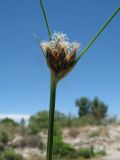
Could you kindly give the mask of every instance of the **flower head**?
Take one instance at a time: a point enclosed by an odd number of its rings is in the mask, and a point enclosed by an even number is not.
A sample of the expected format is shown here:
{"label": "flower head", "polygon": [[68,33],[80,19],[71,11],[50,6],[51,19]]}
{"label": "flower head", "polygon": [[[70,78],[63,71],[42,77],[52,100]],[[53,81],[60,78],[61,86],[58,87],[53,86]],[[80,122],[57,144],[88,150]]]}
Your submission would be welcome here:
{"label": "flower head", "polygon": [[58,78],[58,79],[66,74],[67,71],[74,65],[76,58],[76,53],[79,48],[80,48],[80,44],[76,42],[70,43],[68,40],[67,36],[64,34],[59,32],[57,33],[55,32],[52,36],[51,41],[44,41],[40,44],[45,54],[46,59],[47,63],[51,70]]}

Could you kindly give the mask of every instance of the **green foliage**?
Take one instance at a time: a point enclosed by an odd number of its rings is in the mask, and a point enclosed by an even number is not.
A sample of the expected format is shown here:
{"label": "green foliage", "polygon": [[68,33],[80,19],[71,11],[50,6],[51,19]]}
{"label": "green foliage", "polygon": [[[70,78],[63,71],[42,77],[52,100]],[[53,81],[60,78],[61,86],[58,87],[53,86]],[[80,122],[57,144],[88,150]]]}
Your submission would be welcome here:
{"label": "green foliage", "polygon": [[14,151],[15,150],[10,149],[9,150],[5,150],[1,155],[0,160],[23,160],[22,156]]}
{"label": "green foliage", "polygon": [[81,116],[85,116],[86,115],[90,112],[90,101],[87,97],[83,97],[81,98],[76,100],[76,103],[75,103],[77,107],[79,107],[78,115],[81,117]]}
{"label": "green foliage", "polygon": [[101,150],[96,152],[96,156],[105,156],[106,155],[106,151],[105,150]]}
{"label": "green foliage", "polygon": [[17,126],[19,124],[17,123],[13,120],[9,118],[5,118],[1,120],[0,121],[0,125],[3,124],[4,125],[8,125],[6,126],[10,125],[9,126],[11,125],[12,126]]}
{"label": "green foliage", "polygon": [[37,114],[30,117],[28,127],[31,133],[36,134],[37,133],[42,129],[47,129],[48,125],[48,111],[41,111],[43,112],[38,112]]}
{"label": "green foliage", "polygon": [[7,125],[1,124],[0,125],[0,131],[1,131],[5,132],[8,136],[8,139],[11,140],[13,139],[16,132],[15,131],[17,130],[18,126]]}
{"label": "green foliage", "polygon": [[0,131],[0,142],[4,144],[6,144],[8,141],[8,136],[6,132],[2,131]]}
{"label": "green foliage", "polygon": [[[4,149],[4,144],[0,142],[0,155],[1,153]],[[0,158],[0,160],[1,160],[1,159]]]}
{"label": "green foliage", "polygon": [[106,104],[105,104],[96,97],[95,97],[93,101],[92,102],[91,108],[92,112],[92,113],[97,120],[99,121],[105,118],[106,116],[106,115],[108,108]]}
{"label": "green foliage", "polygon": [[94,156],[93,147],[87,147],[83,148],[79,148],[78,153],[79,156],[84,158],[89,159]]}
{"label": "green foliage", "polygon": [[[44,129],[47,129],[48,127],[48,111],[41,111],[43,112],[38,112],[38,113],[30,117],[28,127],[31,133],[35,134],[39,132]],[[66,126],[70,125],[70,123],[71,123],[69,118],[65,115],[63,113],[59,112],[56,111],[55,114],[55,119],[54,117],[55,121],[55,128],[65,127]]]}
{"label": "green foliage", "polygon": [[81,118],[87,115],[91,115],[89,114],[93,115],[96,120],[100,123],[106,116],[108,109],[107,105],[101,101],[96,97],[92,100],[94,101],[90,101],[87,97],[82,97],[81,99],[77,100],[76,101],[76,106],[79,107],[78,112],[79,117]]}
{"label": "green foliage", "polygon": [[83,116],[79,118],[73,118],[72,122],[72,126],[77,127],[81,127],[89,125],[98,125],[98,122],[92,114],[88,114],[88,115]]}
{"label": "green foliage", "polygon": [[60,112],[56,111],[55,114],[55,127],[63,127],[70,126],[72,122],[71,121],[71,115],[67,116],[64,114]]}
{"label": "green foliage", "polygon": [[[91,113],[89,113],[85,115],[78,118],[77,117],[73,117],[70,115],[67,116],[60,112],[55,112],[55,119],[54,132],[60,128],[69,127],[80,127],[88,125],[99,125],[99,122],[97,118],[96,120],[96,117]],[[30,132],[30,133],[35,134],[39,133],[40,131],[45,129],[46,130],[47,130],[48,124],[48,112],[46,111],[41,111],[43,112],[38,112],[38,113],[30,117],[29,124],[28,123],[28,128]]]}
{"label": "green foliage", "polygon": [[76,157],[76,153],[75,148],[74,150],[71,146],[70,148],[70,145],[65,143],[62,141],[62,137],[60,133],[58,135],[54,136],[53,152],[53,155],[57,157],[75,158]]}
{"label": "green foliage", "polygon": [[[55,116],[54,127],[56,131],[58,129],[56,128],[73,127],[83,126],[90,125],[99,125],[101,121],[102,123],[103,118],[105,118],[107,111],[107,107],[99,99],[99,107],[96,107],[96,105],[95,100],[91,101],[87,98],[86,97],[82,97],[80,100],[76,100],[76,104],[79,108],[79,118],[71,117],[73,116],[69,115],[68,116],[60,112],[55,111]],[[43,112],[39,112],[34,115],[30,117],[28,125],[29,132],[33,134],[37,134],[38,133],[42,130],[47,130],[48,126],[48,111],[41,111]]]}
{"label": "green foliage", "polygon": [[62,140],[62,136],[60,132],[54,136],[54,141],[53,150],[53,154],[55,157],[53,158],[58,159],[60,158],[65,159],[63,158],[71,160],[74,159],[86,158],[90,158],[94,156],[94,151],[93,147],[90,147],[80,148],[77,150],[76,150],[70,146],[70,145],[63,142]]}

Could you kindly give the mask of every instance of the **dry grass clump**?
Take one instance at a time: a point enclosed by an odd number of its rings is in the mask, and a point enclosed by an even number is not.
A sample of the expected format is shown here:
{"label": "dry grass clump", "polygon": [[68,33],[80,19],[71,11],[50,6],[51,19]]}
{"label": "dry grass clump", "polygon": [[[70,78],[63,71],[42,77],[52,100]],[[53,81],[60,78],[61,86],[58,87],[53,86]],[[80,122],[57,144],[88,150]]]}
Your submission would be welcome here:
{"label": "dry grass clump", "polygon": [[102,126],[101,125],[100,130],[101,135],[109,137],[109,128],[107,127]]}
{"label": "dry grass clump", "polygon": [[23,139],[18,140],[11,145],[15,148],[16,146],[16,148],[19,147],[23,147],[21,148],[28,147],[32,148],[36,147],[40,149],[44,149],[44,145],[40,136],[36,135],[28,135],[22,138]]}
{"label": "dry grass clump", "polygon": [[77,128],[70,128],[68,133],[69,137],[76,138],[78,136],[79,132]]}
{"label": "dry grass clump", "polygon": [[34,156],[30,156],[26,159],[24,160],[45,160],[45,157],[44,157],[37,155],[32,155]]}

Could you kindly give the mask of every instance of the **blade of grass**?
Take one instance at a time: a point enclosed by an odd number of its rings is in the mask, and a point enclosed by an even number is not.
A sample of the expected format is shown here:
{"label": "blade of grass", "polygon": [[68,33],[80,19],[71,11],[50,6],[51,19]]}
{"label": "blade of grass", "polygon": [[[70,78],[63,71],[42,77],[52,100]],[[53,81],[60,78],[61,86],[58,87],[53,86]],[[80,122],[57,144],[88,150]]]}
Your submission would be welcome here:
{"label": "blade of grass", "polygon": [[48,21],[47,15],[44,8],[42,0],[38,0],[40,1],[40,3],[42,10],[45,21],[46,26],[48,33],[49,39],[52,40],[52,34]]}
{"label": "blade of grass", "polygon": [[120,6],[112,15],[102,27],[96,34],[90,42],[81,53],[77,58],[75,64],[74,65],[78,64],[77,63],[86,52],[95,41],[103,31],[108,25],[115,16],[120,10]]}

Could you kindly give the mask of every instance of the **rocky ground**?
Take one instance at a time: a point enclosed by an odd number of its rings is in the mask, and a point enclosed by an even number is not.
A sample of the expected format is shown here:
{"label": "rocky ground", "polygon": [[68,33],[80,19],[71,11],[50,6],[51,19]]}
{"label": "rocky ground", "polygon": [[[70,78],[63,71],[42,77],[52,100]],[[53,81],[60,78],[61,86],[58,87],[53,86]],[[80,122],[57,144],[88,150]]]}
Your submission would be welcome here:
{"label": "rocky ground", "polygon": [[66,129],[63,131],[63,135],[64,141],[77,149],[77,148],[85,146],[93,146],[95,151],[105,150],[107,154],[105,157],[98,159],[94,159],[97,160],[120,160],[120,125],[110,125],[110,126],[92,127],[84,127],[80,129],[74,129],[76,128],[70,129]]}
{"label": "rocky ground", "polygon": [[116,151],[114,151],[114,152],[110,154],[102,159],[100,160],[120,160],[120,152]]}
{"label": "rocky ground", "polygon": [[[120,160],[120,125],[112,125],[108,126],[97,126],[93,127],[89,126],[80,128],[65,128],[63,131],[63,141],[70,144],[73,147],[77,149],[81,147],[86,147],[91,146],[94,148],[95,152],[101,151],[105,151],[107,154],[107,156],[100,159],[101,160]],[[31,155],[32,156],[37,155],[43,157],[45,157],[45,149],[47,138],[47,134],[42,132],[38,134],[40,135],[29,137],[25,137],[21,135],[15,135],[14,139],[10,142],[8,144],[9,148],[11,146],[15,148],[16,152],[18,152],[22,154],[25,158],[27,158]]]}
{"label": "rocky ground", "polygon": [[104,150],[108,153],[106,154],[110,154],[115,151],[119,151],[120,149],[120,125],[112,125],[114,126],[109,126],[91,127],[84,127],[80,129],[74,129],[76,128],[69,129],[65,129],[63,132],[63,140],[67,143],[68,143],[72,146],[77,149],[77,148],[87,146],[93,146],[96,152],[100,150]]}
{"label": "rocky ground", "polygon": [[118,151],[113,151],[115,152],[108,154],[110,155],[107,155],[102,158],[92,159],[93,160],[120,160],[120,152]]}

